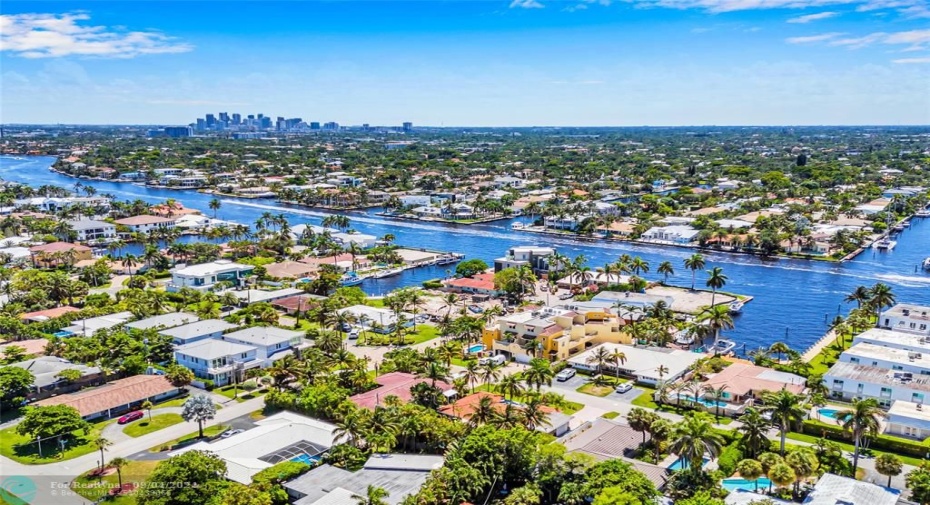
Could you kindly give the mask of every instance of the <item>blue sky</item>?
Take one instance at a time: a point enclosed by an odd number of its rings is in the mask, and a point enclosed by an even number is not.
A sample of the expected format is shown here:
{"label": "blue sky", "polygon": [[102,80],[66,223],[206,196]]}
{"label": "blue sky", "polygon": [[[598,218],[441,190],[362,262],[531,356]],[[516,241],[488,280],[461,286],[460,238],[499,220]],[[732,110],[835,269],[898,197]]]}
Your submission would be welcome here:
{"label": "blue sky", "polygon": [[185,124],[208,112],[260,113],[344,123],[501,126],[545,125],[930,124],[930,8],[927,0],[499,0],[389,2],[319,1],[256,2],[232,1],[5,2],[0,27],[0,122]]}

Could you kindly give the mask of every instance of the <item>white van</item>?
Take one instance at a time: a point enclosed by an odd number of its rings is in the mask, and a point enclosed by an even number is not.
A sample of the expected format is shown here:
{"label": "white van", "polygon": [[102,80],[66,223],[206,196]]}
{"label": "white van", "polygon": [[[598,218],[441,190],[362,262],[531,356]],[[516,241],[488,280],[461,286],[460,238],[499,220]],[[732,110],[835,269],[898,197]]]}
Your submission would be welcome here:
{"label": "white van", "polygon": [[478,360],[479,365],[485,365],[489,364],[504,365],[507,360],[506,356],[502,354],[498,354],[496,355],[483,357]]}

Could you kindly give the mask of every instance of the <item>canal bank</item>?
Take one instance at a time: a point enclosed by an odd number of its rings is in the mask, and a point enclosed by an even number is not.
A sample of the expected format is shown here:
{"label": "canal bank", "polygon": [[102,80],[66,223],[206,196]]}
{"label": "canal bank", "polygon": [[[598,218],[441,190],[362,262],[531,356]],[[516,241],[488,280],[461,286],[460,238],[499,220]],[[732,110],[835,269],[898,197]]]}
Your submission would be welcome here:
{"label": "canal bank", "polygon": [[[930,219],[920,219],[899,235],[899,245],[889,253],[869,251],[843,264],[788,259],[768,260],[752,256],[708,250],[704,255],[708,267],[721,266],[728,278],[724,291],[740,293],[755,298],[736,319],[734,329],[723,332],[724,337],[752,350],[782,340],[799,350],[807,348],[825,334],[830,320],[838,313],[847,313],[851,305],[843,304],[842,299],[858,286],[884,282],[892,287],[898,300],[930,305],[930,275],[914,270],[930,252]],[[682,264],[695,251],[643,244],[579,240],[570,236],[540,235],[510,229],[512,220],[462,226],[414,221],[395,221],[376,216],[373,211],[344,212],[351,220],[351,227],[362,233],[378,236],[394,233],[400,246],[463,253],[467,259],[477,258],[492,264],[495,258],[505,256],[508,248],[518,245],[536,244],[554,247],[569,257],[583,255],[592,269],[616,261],[621,254],[640,256],[650,263],[651,271],[643,276],[652,282],[664,277],[654,272],[662,261],[671,261],[676,273],[668,279],[671,284],[690,285],[691,273]],[[251,224],[264,212],[284,215],[292,225],[307,223],[318,225],[330,212],[284,205],[269,199],[222,198],[218,219]],[[209,203],[213,195],[192,191],[159,189],[103,181],[81,180],[82,184],[93,186],[99,194],[111,194],[117,198],[155,203],[172,198],[212,216]],[[49,157],[15,158],[0,156],[0,178],[33,186],[50,185],[72,188],[76,180],[48,170],[55,158]],[[369,293],[386,293],[398,287],[420,285],[426,280],[444,277],[447,267],[435,265],[406,271],[396,276],[366,281],[360,286]],[[704,288],[705,274],[698,272],[697,285]],[[188,236],[184,240],[198,240]]]}

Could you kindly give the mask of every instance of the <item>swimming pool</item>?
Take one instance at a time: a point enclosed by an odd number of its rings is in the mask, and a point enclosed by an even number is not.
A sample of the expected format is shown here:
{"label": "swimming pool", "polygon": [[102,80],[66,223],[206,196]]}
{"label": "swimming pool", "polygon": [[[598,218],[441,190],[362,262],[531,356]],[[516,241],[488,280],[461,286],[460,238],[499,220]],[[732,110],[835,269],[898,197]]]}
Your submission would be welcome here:
{"label": "swimming pool", "polygon": [[729,491],[734,491],[740,489],[748,491],[755,491],[757,485],[759,489],[767,489],[771,484],[771,479],[764,477],[762,477],[757,480],[753,481],[741,478],[730,478],[722,480],[722,487]]}
{"label": "swimming pool", "polygon": [[469,354],[473,354],[481,352],[485,350],[485,346],[482,344],[476,344],[469,347],[468,348],[468,352]]}
{"label": "swimming pool", "polygon": [[829,408],[822,408],[818,410],[818,414],[822,417],[825,417],[836,420],[838,419],[836,415],[839,411],[837,409]]}
{"label": "swimming pool", "polygon": [[718,407],[721,408],[726,408],[727,404],[723,402],[716,401],[703,398],[696,399],[692,396],[687,395],[683,395],[678,397],[683,401],[694,402],[699,403],[707,407],[712,408]]}
{"label": "swimming pool", "polygon": [[320,456],[310,456],[306,454],[302,454],[290,460],[292,462],[299,462],[307,464],[312,466],[316,464],[316,463],[320,461]]}
{"label": "swimming pool", "polygon": [[[667,468],[670,471],[676,471],[681,470],[688,467],[687,462],[684,458],[679,458]],[[709,461],[709,458],[703,458],[702,467],[706,465]]]}
{"label": "swimming pool", "polygon": [[74,333],[65,330],[61,330],[53,334],[55,336],[61,338],[66,338],[70,337],[74,335]]}

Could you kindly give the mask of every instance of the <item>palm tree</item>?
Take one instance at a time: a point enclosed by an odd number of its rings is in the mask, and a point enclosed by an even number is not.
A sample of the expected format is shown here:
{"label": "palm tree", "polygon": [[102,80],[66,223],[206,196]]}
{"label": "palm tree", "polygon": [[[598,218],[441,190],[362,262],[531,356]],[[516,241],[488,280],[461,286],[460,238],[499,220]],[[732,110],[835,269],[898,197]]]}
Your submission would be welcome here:
{"label": "palm tree", "polygon": [[594,364],[597,368],[598,375],[602,375],[602,370],[605,365],[612,360],[611,352],[604,346],[600,346],[594,350],[590,356],[586,360],[587,365]]}
{"label": "palm tree", "polygon": [[118,486],[121,493],[122,490],[122,485],[121,472],[122,468],[130,464],[131,462],[129,459],[121,457],[114,457],[110,462],[109,466],[115,468],[118,476]]}
{"label": "palm tree", "polygon": [[751,458],[756,457],[768,443],[767,432],[770,426],[770,424],[760,413],[757,409],[750,407],[745,410],[744,414],[740,419],[741,424],[737,429],[742,435],[742,442],[747,455]]}
{"label": "palm tree", "polygon": [[643,449],[645,449],[646,441],[646,436],[650,429],[651,425],[658,417],[655,413],[637,407],[630,410],[626,417],[628,423],[631,428],[643,434],[642,445]]}
{"label": "palm tree", "polygon": [[648,273],[650,269],[649,263],[638,256],[636,256],[631,260],[629,267],[632,273],[636,275],[640,275],[642,273]]}
{"label": "palm tree", "polygon": [[499,371],[500,366],[494,363],[487,363],[486,365],[482,365],[479,373],[482,379],[486,385],[490,386],[490,382],[499,380],[501,374],[500,369]]}
{"label": "palm tree", "polygon": [[217,212],[221,207],[221,202],[217,198],[213,198],[209,201],[208,206],[213,212],[214,214],[214,219],[218,218],[217,217]]}
{"label": "palm tree", "polygon": [[522,385],[522,381],[518,374],[509,374],[502,377],[498,384],[498,390],[507,398],[513,399],[522,393],[524,389]]}
{"label": "palm tree", "polygon": [[861,441],[863,437],[880,432],[880,420],[886,416],[874,397],[860,400],[853,400],[851,408],[836,412],[834,417],[844,430],[852,434],[854,442],[853,476],[856,472],[861,446]]}
{"label": "palm tree", "polygon": [[657,269],[657,273],[662,274],[664,277],[663,284],[667,284],[668,277],[674,275],[674,269],[672,263],[669,261],[664,261],[660,263]]}
{"label": "palm tree", "polygon": [[126,254],[121,261],[121,265],[127,269],[130,279],[130,284],[132,281],[132,276],[133,278],[132,269],[137,259],[136,256],[132,254]]}
{"label": "palm tree", "polygon": [[621,366],[626,362],[627,358],[625,353],[618,348],[610,353],[610,357],[613,361],[615,367],[616,377],[619,382],[620,370]]}
{"label": "palm tree", "polygon": [[771,481],[779,488],[787,487],[796,481],[796,475],[793,469],[787,463],[778,463],[769,470],[768,475]]}
{"label": "palm tree", "polygon": [[692,271],[692,283],[691,288],[692,292],[695,288],[696,276],[696,271],[701,270],[705,268],[705,261],[703,257],[700,253],[696,253],[684,260],[684,266]]}
{"label": "palm tree", "polygon": [[880,320],[881,312],[884,307],[894,305],[896,301],[896,298],[892,291],[891,287],[883,283],[876,283],[870,290],[869,304],[876,313],[876,326],[880,326]]}
{"label": "palm tree", "polygon": [[720,267],[713,267],[712,269],[707,271],[708,275],[708,280],[706,281],[706,285],[712,288],[712,299],[711,306],[715,306],[715,299],[716,291],[724,286],[728,280],[727,276],[723,273],[723,269]]}
{"label": "palm tree", "polygon": [[464,372],[464,376],[471,388],[471,391],[474,392],[475,387],[475,383],[480,379],[481,373],[481,365],[478,364],[477,361],[469,361],[466,366]]}
{"label": "palm tree", "polygon": [[665,374],[669,373],[669,369],[668,367],[664,365],[660,365],[656,370],[659,377],[660,382],[664,382],[662,380]]}
{"label": "palm tree", "polygon": [[[763,469],[763,475],[769,475],[772,469],[778,465],[784,464],[784,459],[778,454],[770,452],[765,452],[758,456],[757,460],[759,461]],[[769,491],[771,491],[771,482],[769,486]]]}
{"label": "palm tree", "polygon": [[484,396],[479,399],[478,403],[474,408],[471,415],[468,419],[468,423],[472,426],[477,426],[493,422],[499,415],[494,405],[494,401],[492,396]]}
{"label": "palm tree", "polygon": [[544,405],[540,395],[532,395],[526,402],[523,409],[523,419],[525,427],[529,430],[533,430],[540,426],[546,426],[550,424],[548,413],[543,409]]}
{"label": "palm tree", "polygon": [[776,425],[780,432],[780,452],[783,456],[785,452],[786,435],[792,423],[802,422],[808,413],[802,406],[805,399],[804,395],[797,395],[787,390],[783,389],[776,392],[770,392],[763,394],[763,402],[762,411],[771,413],[772,423]]}
{"label": "palm tree", "polygon": [[691,471],[701,471],[703,464],[703,458],[705,454],[710,455],[711,459],[716,458],[724,444],[722,436],[714,430],[713,424],[706,419],[704,415],[687,415],[684,420],[675,426],[673,437],[675,439],[670,448],[671,452],[677,455],[687,463]]}
{"label": "palm tree", "polygon": [[529,362],[530,367],[523,371],[523,380],[529,385],[534,387],[538,393],[542,385],[547,385],[551,386],[554,374],[548,361],[541,358],[534,358]]}
{"label": "palm tree", "polygon": [[361,446],[362,437],[368,428],[369,417],[368,412],[359,409],[355,409],[343,417],[343,419],[336,424],[336,428],[333,431],[333,436],[335,441],[340,441],[344,440],[355,447]]}
{"label": "palm tree", "polygon": [[703,388],[706,393],[710,394],[715,401],[715,416],[719,423],[719,417],[720,404],[728,387],[725,383],[716,388],[710,385],[706,386]]}
{"label": "palm tree", "polygon": [[753,459],[744,459],[739,462],[736,467],[736,470],[742,478],[753,482],[756,493],[758,490],[758,480],[763,474],[763,468],[760,462]]}
{"label": "palm tree", "polygon": [[792,469],[795,474],[795,495],[799,494],[799,487],[801,482],[815,473],[819,465],[816,455],[813,450],[808,447],[802,447],[794,450],[786,456],[785,461]]}
{"label": "palm tree", "polygon": [[100,437],[95,440],[94,444],[99,451],[101,456],[100,465],[100,471],[105,467],[105,462],[104,451],[108,450],[107,448],[114,444],[106,438]]}
{"label": "palm tree", "polygon": [[883,453],[876,458],[875,463],[876,471],[879,473],[888,477],[888,483],[886,487],[891,487],[891,483],[892,477],[902,474],[903,468],[902,460],[893,454],[887,453]]}
{"label": "palm tree", "polygon": [[871,296],[868,288],[864,286],[860,285],[851,293],[844,298],[844,302],[856,302],[858,308],[861,308],[863,304],[868,302]]}
{"label": "palm tree", "polygon": [[711,306],[705,307],[703,311],[697,316],[697,323],[706,323],[713,332],[714,336],[714,345],[715,349],[719,338],[720,331],[726,329],[733,329],[734,323],[727,306],[721,305],[719,306]]}
{"label": "palm tree", "polygon": [[368,484],[365,496],[355,496],[356,504],[361,505],[388,505],[388,502],[384,498],[390,497],[388,491],[380,487]]}

